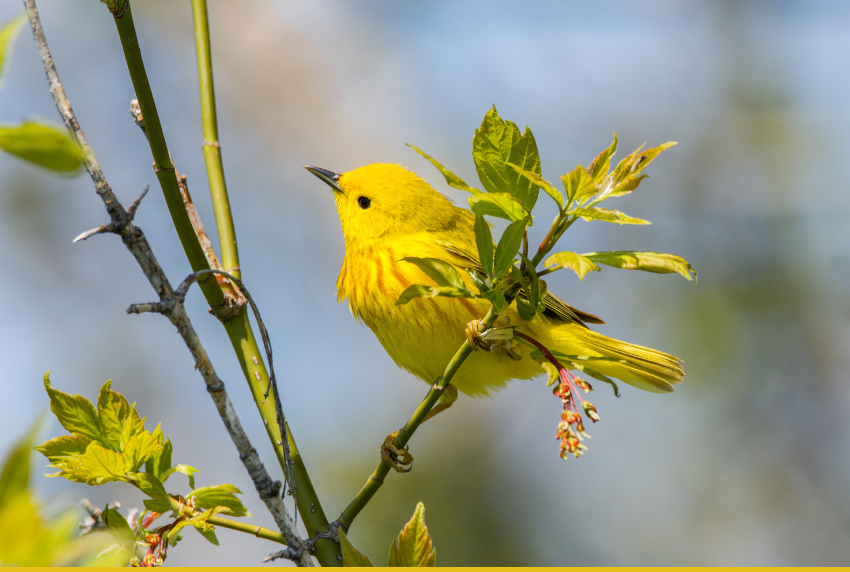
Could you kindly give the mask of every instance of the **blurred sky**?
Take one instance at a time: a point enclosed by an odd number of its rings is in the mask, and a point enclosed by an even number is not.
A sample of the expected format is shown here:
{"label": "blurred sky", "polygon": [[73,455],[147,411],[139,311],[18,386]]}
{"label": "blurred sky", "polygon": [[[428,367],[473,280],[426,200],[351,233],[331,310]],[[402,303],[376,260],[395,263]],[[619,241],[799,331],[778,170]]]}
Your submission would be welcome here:
{"label": "blurred sky", "polygon": [[[647,228],[583,223],[572,228],[561,245],[579,252],[622,249],[672,252],[688,258],[699,272],[699,285],[680,278],[606,269],[579,282],[568,270],[552,276],[548,286],[571,304],[607,319],[603,334],[671,352],[685,360],[686,380],[673,395],[654,395],[623,385],[620,400],[600,386],[593,400],[603,420],[591,427],[590,451],[580,460],[560,461],[555,433],[561,404],[540,381],[517,382],[491,400],[464,399],[418,432],[411,445],[417,467],[410,475],[393,475],[352,527],[351,540],[379,563],[392,539],[422,499],[441,565],[846,565],[850,559],[850,384],[850,287],[850,195],[841,157],[848,156],[850,5],[837,1],[464,2],[209,1],[222,148],[238,236],[243,274],[270,330],[286,413],[329,517],[337,515],[374,469],[383,437],[403,424],[427,388],[393,364],[373,335],[335,301],[335,279],[345,250],[330,192],[300,167],[307,163],[342,172],[376,161],[406,164],[462,205],[466,198],[403,143],[416,144],[469,182],[477,180],[469,149],[473,132],[492,103],[502,116],[533,129],[549,181],[596,156],[618,132],[623,152],[672,140],[681,143],[654,162],[641,189],[612,206],[655,223]],[[0,339],[0,452],[48,409],[41,378],[49,368],[54,387],[93,398],[106,378],[172,439],[175,461],[200,468],[199,487],[231,481],[242,489],[255,521],[272,527],[177,333],[162,316],[124,314],[128,304],[152,300],[153,292],[117,237],[98,236],[73,246],[72,237],[108,219],[88,177],[59,178],[0,154],[0,297],[5,301]],[[133,92],[111,15],[96,0],[39,0],[45,31],[70,100],[107,177],[125,205],[150,183],[137,219],[174,284],[190,272],[155,180],[147,143],[127,112]],[[206,190],[190,3],[158,0],[133,4],[139,39],[169,145],[212,235],[213,218]],[[0,122],[39,116],[58,122],[35,45],[26,28],[17,43],[0,96]],[[195,289],[188,300],[194,323],[270,471],[275,461],[226,337]],[[221,530],[217,549],[190,531],[168,558],[169,565],[255,565],[275,547],[246,535]],[[131,488],[114,483],[95,489],[65,481],[38,478],[40,495],[57,505],[81,498],[139,506]],[[539,242],[553,212],[544,198],[531,238]],[[20,12],[20,2],[0,2],[0,22]],[[179,475],[169,489],[187,492]],[[63,431],[54,420],[44,438]]]}

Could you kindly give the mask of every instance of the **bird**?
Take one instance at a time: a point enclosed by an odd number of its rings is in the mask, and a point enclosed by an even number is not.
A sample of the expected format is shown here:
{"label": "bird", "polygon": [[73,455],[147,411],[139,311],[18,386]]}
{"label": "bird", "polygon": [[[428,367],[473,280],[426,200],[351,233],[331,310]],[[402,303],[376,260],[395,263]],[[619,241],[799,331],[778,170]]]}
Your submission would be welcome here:
{"label": "bird", "polygon": [[[345,242],[345,257],[336,283],[338,302],[347,302],[356,320],[370,328],[396,364],[430,385],[436,380],[465,339],[467,325],[485,316],[492,303],[483,298],[418,297],[405,304],[395,304],[403,292],[413,284],[436,285],[418,266],[402,260],[407,257],[440,259],[459,270],[470,292],[479,292],[468,274],[472,270],[482,271],[474,234],[475,215],[469,210],[458,207],[415,173],[397,164],[375,163],[342,174],[309,165],[304,167],[332,188]],[[681,360],[667,353],[610,338],[591,329],[589,324],[605,324],[599,317],[573,308],[547,290],[544,300],[546,310],[516,330],[534,339],[547,348],[569,355],[612,358],[594,362],[594,370],[646,391],[668,394],[684,377]],[[517,345],[472,353],[450,381],[455,390],[444,394],[432,412],[449,408],[459,392],[472,397],[489,397],[513,380],[529,380],[545,374],[542,364],[532,357],[532,348]],[[513,305],[504,313],[502,325],[524,322]]]}

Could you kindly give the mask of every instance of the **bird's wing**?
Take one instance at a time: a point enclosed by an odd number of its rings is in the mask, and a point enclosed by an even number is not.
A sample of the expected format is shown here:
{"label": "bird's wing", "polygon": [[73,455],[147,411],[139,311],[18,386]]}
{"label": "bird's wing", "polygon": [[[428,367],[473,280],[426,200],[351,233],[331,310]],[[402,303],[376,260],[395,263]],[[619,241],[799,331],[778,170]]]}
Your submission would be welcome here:
{"label": "bird's wing", "polygon": [[[547,292],[544,298],[545,309],[544,313],[547,317],[566,322],[574,322],[584,326],[588,323],[597,324],[605,324],[604,320],[592,314],[574,308],[549,292]],[[460,268],[468,270],[475,270],[484,275],[483,269],[479,261],[477,252],[473,252],[468,248],[440,237],[437,242],[450,257],[447,261]]]}

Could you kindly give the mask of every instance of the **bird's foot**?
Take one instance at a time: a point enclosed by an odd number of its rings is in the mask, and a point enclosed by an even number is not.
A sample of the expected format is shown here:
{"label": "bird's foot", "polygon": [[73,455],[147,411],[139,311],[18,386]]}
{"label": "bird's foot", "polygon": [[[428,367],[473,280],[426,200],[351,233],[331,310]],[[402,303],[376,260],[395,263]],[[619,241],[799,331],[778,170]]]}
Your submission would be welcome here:
{"label": "bird's foot", "polygon": [[406,473],[412,470],[413,457],[409,452],[407,444],[403,448],[399,448],[394,445],[394,441],[398,436],[401,431],[397,431],[387,436],[381,447],[381,460],[391,468],[400,473]]}
{"label": "bird's foot", "polygon": [[488,331],[482,320],[477,319],[468,323],[465,332],[468,340],[473,350],[481,348],[487,351],[491,351],[493,347],[493,343],[490,341],[485,339],[484,336]]}
{"label": "bird's foot", "polygon": [[491,351],[501,348],[505,348],[507,354],[511,359],[516,360],[522,359],[520,355],[512,348],[514,336],[513,328],[507,327],[493,328],[487,329],[482,320],[473,320],[467,326],[465,331],[468,340],[474,351],[479,347],[487,351]]}

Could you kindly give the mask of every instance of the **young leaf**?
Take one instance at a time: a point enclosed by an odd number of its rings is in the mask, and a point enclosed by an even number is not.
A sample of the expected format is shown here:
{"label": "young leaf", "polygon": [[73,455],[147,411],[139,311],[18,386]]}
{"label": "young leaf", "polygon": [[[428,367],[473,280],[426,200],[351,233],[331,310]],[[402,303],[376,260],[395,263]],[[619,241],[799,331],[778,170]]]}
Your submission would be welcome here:
{"label": "young leaf", "polygon": [[401,294],[395,305],[400,305],[408,303],[412,299],[423,297],[429,298],[438,297],[452,297],[473,298],[477,297],[464,288],[448,287],[439,287],[437,288],[429,286],[416,284],[409,287]]}
{"label": "young leaf", "polygon": [[528,286],[527,291],[528,295],[528,301],[531,307],[535,308],[535,312],[538,313],[545,311],[545,306],[541,292],[540,283],[534,266],[529,259],[521,253],[519,255],[525,263],[525,274]]}
{"label": "young leaf", "polygon": [[142,492],[151,498],[143,501],[146,508],[151,511],[159,513],[166,513],[172,509],[171,503],[168,495],[159,479],[146,473],[127,473],[128,479],[135,483]]}
{"label": "young leaf", "polygon": [[394,539],[390,550],[388,562],[388,566],[435,566],[436,552],[424,521],[424,504],[419,502],[411,519],[404,527],[396,539]]}
{"label": "young leaf", "polygon": [[122,454],[106,448],[95,442],[91,442],[80,460],[80,468],[85,474],[87,484],[94,486],[101,485],[111,481],[127,481],[125,474],[127,470]]}
{"label": "young leaf", "polygon": [[439,286],[446,287],[464,288],[465,285],[460,274],[453,265],[438,259],[432,258],[405,257],[400,260],[414,264]]}
{"label": "young leaf", "polygon": [[642,147],[623,159],[614,170],[613,176],[616,186],[636,176],[645,168],[662,152],[676,145],[678,142],[668,142],[653,148],[641,152]]}
{"label": "young leaf", "polygon": [[544,261],[544,266],[550,268],[555,266],[567,268],[574,270],[582,282],[585,276],[588,272],[601,270],[594,262],[583,255],[568,251],[554,254]]}
{"label": "young leaf", "polygon": [[41,122],[28,121],[19,125],[9,126],[0,126],[0,149],[36,165],[60,173],[73,173],[79,170],[82,164],[82,153],[80,149],[64,128]]}
{"label": "young leaf", "polygon": [[469,198],[468,202],[473,213],[477,215],[487,215],[514,221],[518,221],[530,216],[527,210],[515,199],[510,194],[504,193],[490,193],[477,195]]}
{"label": "young leaf", "polygon": [[130,439],[134,436],[145,432],[144,423],[145,419],[139,416],[135,409],[135,403],[130,406],[130,410],[126,419],[125,420],[120,440],[119,450],[123,451]]}
{"label": "young leaf", "polygon": [[374,567],[374,565],[368,557],[353,546],[346,536],[345,532],[340,528],[339,533],[340,546],[342,553],[342,563],[343,567]]}
{"label": "young leaf", "polygon": [[0,85],[2,85],[2,79],[12,51],[12,47],[23,25],[27,20],[26,13],[22,13],[9,21],[0,28]]}
{"label": "young leaf", "polygon": [[121,542],[135,542],[136,538],[135,534],[124,517],[116,510],[107,505],[102,514],[102,520],[112,534]]}
{"label": "young leaf", "polygon": [[482,297],[490,301],[493,305],[497,312],[502,313],[507,309],[508,305],[504,297],[504,293],[498,290],[488,290],[482,294]]}
{"label": "young leaf", "polygon": [[494,255],[493,240],[489,225],[482,215],[476,215],[475,219],[474,230],[479,259],[486,276],[492,278],[494,274],[493,271],[493,259]]}
{"label": "young leaf", "polygon": [[425,158],[441,172],[450,186],[457,189],[469,192],[475,195],[483,193],[483,191],[470,186],[459,177],[452,173],[437,161],[413,145],[408,143],[407,146],[412,148],[419,154]]}
{"label": "young leaf", "polygon": [[194,474],[198,472],[198,470],[188,465],[179,464],[167,470],[163,473],[162,477],[158,477],[163,483],[173,474],[178,472],[188,476],[189,485],[191,489],[195,489],[195,483]]}
{"label": "young leaf", "polygon": [[197,526],[193,528],[195,528],[207,541],[216,546],[219,546],[220,544],[215,534],[214,530],[203,530]]}
{"label": "young leaf", "polygon": [[130,405],[124,396],[117,392],[111,390],[111,380],[107,380],[100,389],[100,391],[97,402],[97,409],[101,427],[103,433],[109,441],[113,448],[119,449],[122,432],[130,411]]}
{"label": "young leaf", "polygon": [[630,217],[617,210],[594,207],[595,208],[577,208],[573,209],[566,214],[573,215],[582,217],[585,221],[598,220],[620,224],[625,224],[648,225],[652,222],[641,219]]}
{"label": "young leaf", "polygon": [[495,254],[494,273],[494,278],[508,270],[522,243],[522,239],[526,229],[527,219],[522,219],[509,225],[504,232],[496,248]]}
{"label": "young leaf", "polygon": [[242,494],[238,488],[231,484],[223,484],[215,486],[199,488],[188,494],[186,498],[195,498],[197,506],[207,509],[218,507],[223,507],[223,511],[229,515],[237,517],[246,516],[251,516],[251,514],[235,494]]}
{"label": "young leaf", "polygon": [[538,186],[544,190],[551,197],[556,201],[560,208],[564,208],[564,198],[560,191],[558,190],[547,181],[539,174],[531,171],[526,170],[512,163],[507,163],[507,166],[513,169],[521,176],[527,179],[533,184]]}
{"label": "young leaf", "polygon": [[583,167],[579,165],[572,171],[562,176],[561,179],[564,186],[568,202],[577,201],[581,202],[584,198],[597,193],[599,189],[591,176]]}
{"label": "young leaf", "polygon": [[145,431],[130,438],[125,447],[122,454],[127,472],[136,472],[151,456],[155,452],[164,448],[151,434]]}
{"label": "young leaf", "polygon": [[628,251],[612,251],[608,252],[587,253],[582,255],[594,262],[623,269],[636,270],[662,274],[671,273],[677,273],[689,280],[697,277],[697,273],[685,259],[675,255],[663,253]]}
{"label": "young leaf", "polygon": [[0,471],[0,511],[7,505],[20,496],[26,494],[29,483],[30,467],[30,458],[36,431],[40,428],[37,422],[25,436],[15,443],[13,447],[7,455]]}
{"label": "young leaf", "polygon": [[85,436],[107,447],[112,446],[108,438],[103,434],[97,412],[91,402],[83,396],[77,395],[70,395],[53,388],[50,383],[48,370],[44,376],[43,381],[50,399],[50,408],[61,424],[69,433]]}
{"label": "young leaf", "polygon": [[598,183],[607,175],[610,167],[610,162],[617,149],[618,139],[617,134],[614,132],[614,139],[611,145],[594,159],[588,167],[587,170],[595,182]]}
{"label": "young leaf", "polygon": [[88,437],[77,435],[64,435],[52,439],[34,448],[44,455],[52,463],[57,460],[72,458],[79,459],[85,452],[91,441]]}
{"label": "young leaf", "polygon": [[[153,475],[163,482],[165,482],[168,476],[166,473],[171,469],[173,449],[170,439],[166,439],[162,444],[162,448],[154,451],[145,463],[145,472],[149,473]],[[159,426],[154,432],[154,439],[156,437]]]}
{"label": "young leaf", "polygon": [[588,367],[581,363],[572,362],[572,365],[589,376],[611,385],[616,397],[620,397],[618,385],[610,378]]}
{"label": "young leaf", "polygon": [[509,161],[523,169],[537,173],[541,172],[537,147],[532,132],[527,128],[522,135],[517,126],[510,121],[506,122],[500,118],[494,106],[485,116],[480,128],[476,130],[473,140],[473,157],[481,182],[489,193],[502,193],[511,195],[523,205],[529,212],[537,201],[538,187],[506,166]]}

